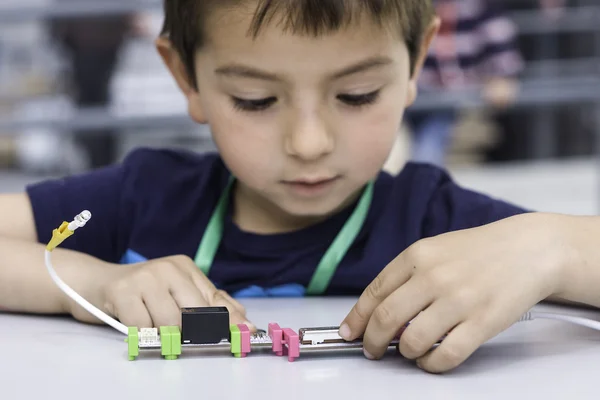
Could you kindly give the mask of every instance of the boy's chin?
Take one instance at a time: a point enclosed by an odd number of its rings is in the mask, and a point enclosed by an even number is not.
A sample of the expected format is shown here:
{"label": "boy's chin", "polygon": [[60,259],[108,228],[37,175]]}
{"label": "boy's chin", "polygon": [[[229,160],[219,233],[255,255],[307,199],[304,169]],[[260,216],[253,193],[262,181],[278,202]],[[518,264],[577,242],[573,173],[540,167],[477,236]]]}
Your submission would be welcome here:
{"label": "boy's chin", "polygon": [[321,198],[316,201],[312,201],[305,199],[300,199],[296,198],[292,199],[286,199],[285,203],[280,205],[282,210],[291,217],[300,219],[313,220],[321,220],[336,214],[349,205],[345,198],[330,197],[332,198]]}

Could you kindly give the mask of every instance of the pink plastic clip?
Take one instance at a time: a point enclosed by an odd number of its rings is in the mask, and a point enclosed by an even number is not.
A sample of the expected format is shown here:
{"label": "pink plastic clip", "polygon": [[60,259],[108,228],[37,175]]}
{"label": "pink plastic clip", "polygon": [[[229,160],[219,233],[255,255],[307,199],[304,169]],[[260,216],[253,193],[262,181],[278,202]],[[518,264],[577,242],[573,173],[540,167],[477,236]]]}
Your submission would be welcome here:
{"label": "pink plastic clip", "polygon": [[268,334],[271,338],[272,342],[272,351],[278,356],[283,356],[283,344],[282,346],[283,336],[282,330],[277,323],[268,323]]}
{"label": "pink plastic clip", "polygon": [[286,347],[287,351],[288,359],[289,362],[293,362],[295,358],[299,358],[299,338],[298,334],[289,328],[284,328],[283,331],[284,343]]}
{"label": "pink plastic clip", "polygon": [[248,327],[244,324],[239,324],[237,325],[240,331],[241,347],[241,355],[242,359],[244,357],[251,352],[250,331]]}

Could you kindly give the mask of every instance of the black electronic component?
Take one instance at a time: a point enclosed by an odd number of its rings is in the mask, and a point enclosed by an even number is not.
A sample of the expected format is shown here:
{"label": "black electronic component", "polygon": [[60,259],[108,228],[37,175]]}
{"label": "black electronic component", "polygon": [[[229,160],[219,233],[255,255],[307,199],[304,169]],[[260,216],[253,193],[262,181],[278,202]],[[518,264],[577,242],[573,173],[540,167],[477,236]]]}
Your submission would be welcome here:
{"label": "black electronic component", "polygon": [[182,314],[181,340],[183,344],[217,344],[224,340],[230,340],[230,326],[229,313],[227,307],[200,307],[196,308],[185,308],[181,310]]}

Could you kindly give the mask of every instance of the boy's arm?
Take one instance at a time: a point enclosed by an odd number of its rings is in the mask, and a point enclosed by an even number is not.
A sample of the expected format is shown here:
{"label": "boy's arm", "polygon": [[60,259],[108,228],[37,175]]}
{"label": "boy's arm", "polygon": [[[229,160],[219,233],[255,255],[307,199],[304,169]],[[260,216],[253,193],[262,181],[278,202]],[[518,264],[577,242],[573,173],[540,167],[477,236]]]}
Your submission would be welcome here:
{"label": "boy's arm", "polygon": [[61,279],[84,297],[92,295],[88,291],[109,277],[112,264],[117,262],[128,234],[128,221],[124,216],[131,210],[126,187],[136,190],[127,178],[132,165],[131,158],[125,164],[59,179],[43,181],[27,187],[24,193],[0,195],[0,208],[4,211],[0,223],[0,308],[9,311],[31,313],[70,313],[73,304],[70,299],[59,289],[51,278],[45,266],[44,251],[46,245],[52,236],[52,231],[60,226],[63,221],[69,221],[84,210],[90,210],[95,218],[80,232],[64,241],[53,253],[53,264]]}
{"label": "boy's arm", "polygon": [[[71,307],[70,301],[56,285],[50,277],[44,263],[44,252],[45,244],[37,243],[37,236],[30,202],[27,193],[0,195],[0,209],[5,210],[3,217],[0,221],[0,310],[33,313],[68,313]],[[95,272],[106,266],[104,262],[89,256],[79,253],[57,249],[53,254],[56,270],[63,279],[75,288],[85,287],[85,280],[97,275]]]}
{"label": "boy's arm", "polygon": [[[44,259],[44,253],[45,245],[7,237],[0,237],[0,311],[41,314],[67,314],[72,312],[74,304],[57,286],[51,278],[45,266]],[[53,266],[61,278],[77,292],[86,297],[85,288],[91,287],[90,282],[98,283],[101,279],[106,278],[110,267],[107,263],[85,254],[59,248],[53,251]]]}
{"label": "boy's arm", "polygon": [[[569,305],[595,307],[600,308],[600,247],[598,243],[600,236],[600,216],[578,216],[547,213],[537,213],[530,218],[516,219],[525,227],[544,232],[555,238],[557,246],[548,249],[547,254],[553,253],[553,262],[556,266],[553,270],[561,271],[560,289],[544,300]],[[484,226],[497,221],[522,214],[529,214],[529,210],[517,206],[459,186],[447,174],[443,174],[442,182],[430,203],[425,232],[428,237],[440,235],[445,233]],[[542,241],[542,235],[530,238],[532,253],[537,243]]]}
{"label": "boy's arm", "polygon": [[[36,219],[27,205],[27,196],[15,195],[0,197],[0,206],[10,204],[22,212],[0,221],[0,229],[5,235],[0,235],[0,311],[42,314],[72,314],[75,318],[85,322],[99,322],[96,318],[61,291],[49,275],[45,265],[45,233],[58,227],[61,221],[51,225],[60,215],[72,215],[71,208],[79,207],[80,203],[88,203],[98,210],[96,223],[100,233],[95,233],[92,225],[80,230],[52,252],[53,267],[64,282],[92,304],[130,326],[148,327],[180,324],[180,307],[226,306],[229,310],[231,323],[244,323],[252,330],[256,328],[246,320],[244,308],[226,293],[217,289],[198,269],[193,260],[183,256],[166,257],[124,268],[113,261],[113,246],[120,247],[111,236],[117,226],[127,226],[126,222],[119,223],[109,217],[117,207],[103,206],[94,199],[100,194],[87,192],[72,204],[56,201],[63,194],[61,189],[54,195],[50,195],[49,202],[59,206],[60,211],[44,210],[53,215],[47,220],[41,215]],[[64,181],[42,183],[42,187],[29,192],[45,191],[45,187],[57,188],[63,185]],[[66,186],[73,189],[75,181],[95,176],[88,175],[83,177],[69,178]],[[11,230],[11,223],[24,222],[20,230]],[[104,254],[104,257],[94,257],[88,253]],[[35,239],[36,235],[42,238],[39,244]],[[31,225],[42,227],[39,232]],[[88,239],[83,236],[92,234]]]}
{"label": "boy's arm", "polygon": [[600,308],[600,248],[598,244],[600,236],[600,217],[594,216],[581,216],[557,215],[552,217],[555,222],[554,224],[548,223],[549,228],[555,229],[562,238],[564,259],[560,260],[562,268],[559,289],[547,300],[572,305],[583,305]]}
{"label": "boy's arm", "polygon": [[[370,358],[381,358],[393,337],[402,330],[399,350],[406,357],[417,361],[420,367],[431,372],[444,372],[459,366],[482,344],[516,322],[532,307],[544,300],[600,307],[600,247],[597,243],[600,236],[600,217],[586,217],[541,213],[528,213],[517,207],[459,187],[443,172],[438,178],[435,192],[430,199],[424,225],[425,236],[388,264],[367,288],[341,324],[340,333],[347,341],[363,335],[365,354]],[[434,351],[430,350],[443,337],[443,341]]]}
{"label": "boy's arm", "polygon": [[6,237],[35,243],[37,238],[30,201],[26,193],[19,193],[17,194],[6,194],[0,195],[0,209],[3,210],[3,216],[0,220],[0,237]]}
{"label": "boy's arm", "polygon": [[144,201],[162,189],[156,185],[156,170],[168,178],[164,165],[154,152],[137,151],[129,155],[123,164],[94,171],[86,174],[42,182],[28,187],[25,194],[0,196],[0,205],[5,207],[7,217],[0,221],[0,307],[10,311],[30,313],[67,313],[84,322],[99,322],[94,316],[75,303],[57,287],[46,269],[44,253],[45,246],[52,237],[52,231],[84,210],[89,210],[93,216],[83,229],[67,239],[53,252],[52,260],[57,273],[66,284],[88,301],[128,326],[154,327],[180,324],[180,307],[226,306],[229,310],[231,323],[245,323],[252,329],[252,324],[245,320],[245,309],[224,292],[217,289],[188,256],[175,256],[157,259],[124,268],[119,263],[130,244],[131,234],[139,208],[147,206]]}

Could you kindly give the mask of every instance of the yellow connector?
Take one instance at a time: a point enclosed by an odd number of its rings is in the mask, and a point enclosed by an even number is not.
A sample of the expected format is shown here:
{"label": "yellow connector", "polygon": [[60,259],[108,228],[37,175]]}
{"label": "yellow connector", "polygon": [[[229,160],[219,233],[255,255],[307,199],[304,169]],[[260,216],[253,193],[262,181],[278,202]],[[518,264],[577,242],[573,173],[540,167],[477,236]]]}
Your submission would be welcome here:
{"label": "yellow connector", "polygon": [[52,251],[61,244],[64,240],[73,235],[74,231],[68,229],[69,223],[65,221],[61,224],[59,228],[53,230],[52,238],[46,247],[47,251]]}
{"label": "yellow connector", "polygon": [[91,213],[86,210],[76,216],[70,223],[65,221],[61,224],[59,228],[53,230],[52,240],[47,244],[46,249],[51,252],[57,247],[66,239],[72,235],[73,235],[75,230],[84,226],[91,218]]}

